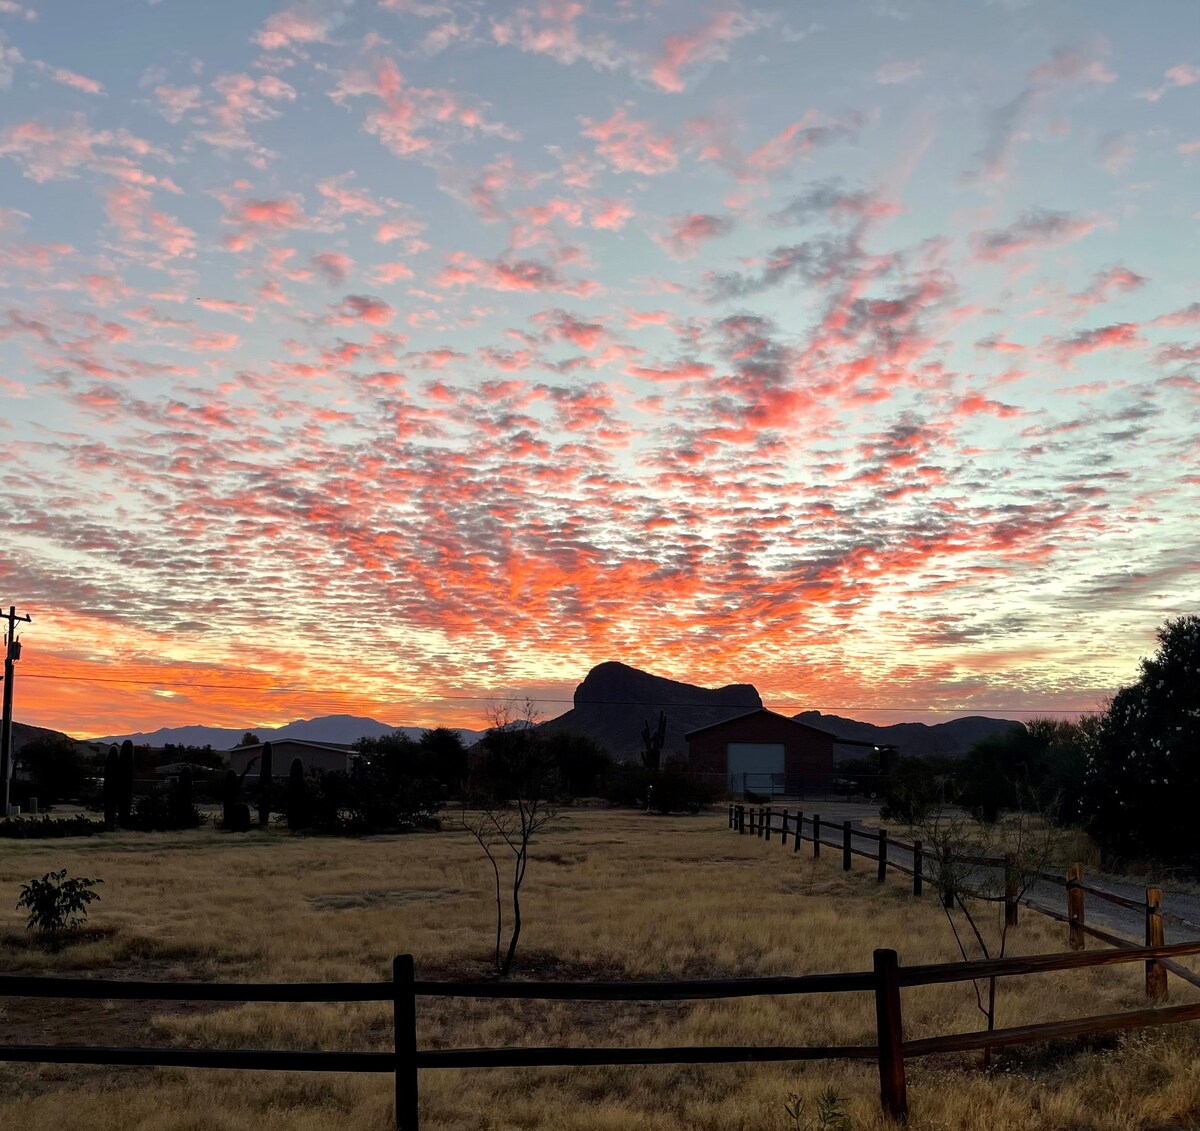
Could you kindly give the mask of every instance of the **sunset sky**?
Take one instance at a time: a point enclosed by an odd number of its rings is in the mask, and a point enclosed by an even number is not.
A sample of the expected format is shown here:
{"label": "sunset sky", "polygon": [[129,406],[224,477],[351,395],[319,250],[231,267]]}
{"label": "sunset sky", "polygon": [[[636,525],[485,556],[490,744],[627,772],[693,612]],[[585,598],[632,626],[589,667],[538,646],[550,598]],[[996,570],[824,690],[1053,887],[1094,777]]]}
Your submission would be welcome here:
{"label": "sunset sky", "polygon": [[486,697],[533,693],[553,715],[591,665],[612,658],[702,685],[752,681],[777,710],[822,709],[877,720],[1090,709],[1135,672],[1163,618],[1200,607],[1200,11],[1188,1],[834,0],[748,4],[372,0],[304,4],[0,1],[0,382],[4,467],[1,603],[32,615],[17,676],[17,719],[85,736],[192,723],[243,726],[346,711],[400,724],[480,724]]}

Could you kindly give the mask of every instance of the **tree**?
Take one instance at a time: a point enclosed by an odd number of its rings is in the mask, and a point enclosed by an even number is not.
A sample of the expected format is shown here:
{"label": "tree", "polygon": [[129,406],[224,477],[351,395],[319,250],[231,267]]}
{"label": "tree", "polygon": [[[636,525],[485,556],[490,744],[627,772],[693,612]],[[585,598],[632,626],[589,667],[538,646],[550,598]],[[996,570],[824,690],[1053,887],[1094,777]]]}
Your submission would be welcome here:
{"label": "tree", "polygon": [[[985,914],[1006,901],[1020,903],[1041,874],[1057,862],[1064,838],[1052,812],[1038,810],[1035,800],[1017,786],[1018,811],[999,814],[995,821],[978,820],[958,808],[929,810],[909,830],[923,844],[923,876],[931,877],[963,960],[1001,958],[1005,955],[1011,925],[1006,914],[999,914],[995,928],[988,927]],[[978,981],[972,981],[977,1004],[989,1032],[996,1027],[996,978],[988,979],[986,1001]],[[985,858],[1004,858],[1003,867],[980,863]],[[984,1061],[987,1065],[990,1050],[984,1049]]]}
{"label": "tree", "polygon": [[286,811],[288,827],[294,831],[300,831],[308,828],[311,822],[309,794],[303,764],[300,758],[296,758],[292,761],[289,773],[286,796]]}
{"label": "tree", "polygon": [[64,735],[52,733],[33,739],[20,750],[20,761],[30,774],[35,795],[42,804],[49,805],[78,796],[84,785],[85,771],[84,760],[75,743]]}
{"label": "tree", "polygon": [[1157,630],[1158,648],[1152,657],[1141,660],[1139,680],[1119,690],[1089,734],[1083,802],[1087,828],[1108,853],[1121,857],[1147,857],[1196,861],[1193,832],[1196,801],[1200,787],[1200,616],[1192,615],[1169,619]]}
{"label": "tree", "polygon": [[119,763],[117,799],[117,814],[119,822],[123,825],[128,826],[132,810],[134,786],[134,747],[131,740],[127,739],[121,745],[119,756]]}
{"label": "tree", "polygon": [[273,750],[271,742],[267,742],[262,745],[257,804],[259,827],[266,827],[269,822],[273,787]]}
{"label": "tree", "polygon": [[253,731],[246,731],[243,735],[238,745],[243,746],[259,745],[261,740]]}
{"label": "tree", "polygon": [[413,779],[429,779],[439,782],[446,792],[460,793],[467,774],[466,749],[459,734],[450,728],[426,729],[416,741],[403,731],[398,730],[386,735],[360,738],[355,744],[355,748],[367,761],[376,762],[382,760],[388,764],[390,772],[395,776],[403,775]]}
{"label": "tree", "polygon": [[103,803],[105,818],[105,826],[110,830],[116,826],[119,805],[120,781],[120,760],[117,746],[112,744],[109,749],[104,766]]}
{"label": "tree", "polygon": [[[522,930],[521,890],[527,873],[533,839],[556,815],[553,803],[557,784],[554,764],[532,700],[527,700],[491,706],[488,713],[490,727],[480,742],[480,753],[464,794],[460,825],[475,838],[490,864],[493,875],[496,906],[494,964],[500,977],[510,974]],[[501,949],[505,922],[503,890],[508,890],[512,904],[508,946]]]}

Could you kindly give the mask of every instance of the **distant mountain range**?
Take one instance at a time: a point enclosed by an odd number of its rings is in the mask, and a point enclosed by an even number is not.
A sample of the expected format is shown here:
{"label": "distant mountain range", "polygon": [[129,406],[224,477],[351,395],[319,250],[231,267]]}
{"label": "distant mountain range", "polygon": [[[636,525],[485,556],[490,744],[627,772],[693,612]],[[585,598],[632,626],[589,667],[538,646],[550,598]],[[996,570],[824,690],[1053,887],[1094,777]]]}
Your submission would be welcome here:
{"label": "distant mountain range", "polygon": [[[752,684],[736,684],[710,689],[660,677],[619,662],[605,662],[594,667],[574,691],[574,708],[542,725],[588,735],[619,760],[637,759],[642,747],[641,730],[646,721],[655,728],[660,709],[668,715],[664,755],[687,755],[686,732],[762,707],[762,699]],[[254,732],[261,740],[281,741],[288,738],[342,744],[399,731],[418,738],[424,728],[393,726],[368,717],[334,715],[295,721],[277,728],[251,727],[225,728],[198,726],[172,727],[89,740],[91,745],[105,745],[130,739],[137,745],[211,746],[215,750],[228,750],[239,744],[246,730]],[[977,716],[962,717],[939,724],[907,723],[880,726],[816,711],[803,711],[791,717],[850,741],[897,745],[902,756],[962,755],[980,740],[1022,726],[1018,721]],[[51,732],[14,724],[14,744],[18,749],[33,737]],[[842,761],[869,753],[860,748],[835,746],[835,759]],[[468,746],[483,732],[456,728]]]}
{"label": "distant mountain range", "polygon": [[[119,743],[129,738],[136,745],[162,747],[168,743],[186,746],[209,746],[218,751],[231,749],[239,744],[247,731],[252,732],[262,741],[279,741],[293,739],[340,744],[351,744],[364,737],[378,737],[400,731],[416,739],[428,728],[392,726],[371,718],[346,715],[330,715],[307,720],[300,719],[276,728],[254,727],[225,728],[198,726],[163,728],[153,731],[111,736],[93,740],[97,744]],[[466,744],[474,743],[481,732],[454,727]]]}
{"label": "distant mountain range", "polygon": [[[830,732],[840,738],[896,746],[901,756],[955,756],[965,754],[978,741],[1024,726],[1021,722],[980,716],[967,716],[932,725],[921,723],[900,723],[887,726],[879,726],[817,711],[805,711],[792,716],[796,720]],[[834,759],[840,761],[862,756],[870,751],[834,746]]]}

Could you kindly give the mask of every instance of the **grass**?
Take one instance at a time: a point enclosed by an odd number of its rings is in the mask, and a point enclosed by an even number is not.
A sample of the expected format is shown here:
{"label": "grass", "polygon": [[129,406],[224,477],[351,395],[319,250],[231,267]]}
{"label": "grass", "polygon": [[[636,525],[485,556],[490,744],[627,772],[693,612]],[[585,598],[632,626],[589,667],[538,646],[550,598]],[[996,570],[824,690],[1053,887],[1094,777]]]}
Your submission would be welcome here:
{"label": "grass", "polygon": [[[235,837],[214,832],[110,836],[81,842],[14,842],[0,862],[1,928],[5,971],[238,980],[351,980],[387,978],[394,953],[413,952],[419,978],[486,976],[491,938],[490,873],[474,842],[459,831],[365,840],[306,839],[273,829]],[[684,819],[582,809],[569,811],[539,839],[529,871],[518,976],[583,979],[770,975],[869,968],[874,947],[893,946],[907,963],[957,959],[956,946],[933,897],[915,901],[899,873],[880,888],[867,860],[846,876],[832,850],[820,860],[726,830],[723,810]],[[791,1126],[783,1104],[793,1090],[810,1099],[834,1084],[856,1129],[882,1128],[877,1077],[870,1063],[830,1062],[810,1065],[443,1071],[422,1074],[422,1128],[429,1131],[576,1128],[588,1131],[780,1131]],[[1200,1121],[1200,1039],[1191,1025],[1097,1042],[1023,1049],[998,1057],[990,1074],[981,1073],[977,1056],[913,1062],[908,1076],[913,1129],[1129,1129],[1189,1127]],[[391,1077],[0,1065],[0,1126],[65,1131],[234,1131],[383,1131],[391,1126]],[[519,1044],[874,1043],[873,1000],[858,994],[670,1004],[419,1002],[420,1041],[425,1047]],[[352,1049],[389,1049],[391,1014],[377,1005],[270,1005],[178,1007],[163,1004],[34,1002],[0,1001],[4,1041]],[[998,1024],[1004,1027],[1143,1005],[1141,967],[1131,965],[1000,982]],[[30,945],[14,903],[20,882],[59,867],[105,881],[86,936],[55,954]],[[904,991],[906,1035],[916,1037],[981,1027],[970,984]],[[1065,950],[1065,927],[1028,914],[1008,946],[1011,953]],[[1188,1000],[1193,991],[1172,979],[1173,1000]]]}

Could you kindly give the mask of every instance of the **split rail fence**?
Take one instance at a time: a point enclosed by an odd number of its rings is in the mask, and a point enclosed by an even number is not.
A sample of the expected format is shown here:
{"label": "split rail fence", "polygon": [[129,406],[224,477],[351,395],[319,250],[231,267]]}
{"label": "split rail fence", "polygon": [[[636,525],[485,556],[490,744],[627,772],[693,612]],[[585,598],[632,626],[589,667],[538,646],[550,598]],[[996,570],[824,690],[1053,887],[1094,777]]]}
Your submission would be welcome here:
{"label": "split rail fence", "polygon": [[[631,982],[511,982],[417,981],[411,955],[394,958],[391,982],[317,983],[192,983],[46,977],[0,976],[0,998],[28,998],[230,1002],[390,1002],[394,1037],[390,1051],[311,1051],[164,1047],[152,1048],[0,1044],[0,1061],[162,1067],[391,1074],[394,1079],[394,1118],[397,1131],[419,1131],[419,1083],[422,1070],[449,1069],[788,1062],[841,1059],[874,1061],[878,1067],[882,1111],[896,1121],[907,1118],[906,1062],[914,1057],[959,1053],[1200,1020],[1200,1001],[1046,1023],[913,1039],[904,1038],[902,988],[1067,971],[1139,961],[1146,962],[1148,994],[1157,1002],[1165,997],[1167,971],[1199,986],[1200,979],[1176,960],[1200,953],[1200,940],[1163,945],[1161,897],[1147,916],[1147,933],[1158,931],[1154,945],[1141,946],[1085,924],[1084,894],[1141,906],[1084,884],[1079,866],[1065,879],[1069,908],[1066,916],[1037,907],[1070,924],[1072,950],[1063,953],[902,967],[894,950],[875,950],[872,970],[769,978]],[[420,1048],[416,1006],[420,998],[474,998],[576,1001],[672,1001],[855,992],[872,993],[875,1002],[876,1042],[868,1045],[567,1047]],[[769,840],[774,828],[784,845],[792,834],[794,851],[807,839],[818,856],[822,845],[841,849],[847,870],[855,854],[877,860],[880,881],[890,867],[913,876],[915,894],[922,893],[921,844],[897,841],[913,852],[914,869],[889,859],[887,832],[875,833],[876,853],[854,847],[854,837],[868,835],[843,824],[840,839],[827,839],[816,814],[808,822],[798,813],[793,827],[786,813],[778,830],[769,811],[730,806],[729,825],[744,834],[749,814],[753,831]],[[1112,944],[1115,949],[1085,952],[1082,939],[1089,934]],[[980,866],[1005,862],[979,857]]]}
{"label": "split rail fence", "polygon": [[[937,885],[937,872],[929,876],[924,869],[926,854],[922,840],[909,841],[890,836],[886,829],[868,830],[855,828],[852,821],[823,825],[819,813],[806,818],[801,811],[775,810],[770,806],[747,806],[737,803],[729,805],[728,828],[770,841],[775,833],[785,849],[791,836],[793,853],[799,852],[803,842],[811,842],[813,857],[820,857],[822,845],[840,851],[843,870],[852,871],[854,855],[876,862],[878,882],[883,883],[890,868],[912,877],[913,896],[921,896],[926,879]],[[1062,876],[1039,870],[1037,879],[1061,886],[1066,890],[1066,911],[1058,911],[1021,893],[1014,856],[972,856],[956,854],[954,862],[1004,870],[1003,895],[996,900],[1004,903],[1005,923],[1017,925],[1020,906],[1068,925],[1068,945],[1072,951],[1085,950],[1087,936],[1118,948],[1139,948],[1138,942],[1087,923],[1085,897],[1090,896],[1144,916],[1144,947],[1156,947],[1164,945],[1164,920],[1191,930],[1200,931],[1200,926],[1163,908],[1163,890],[1147,886],[1143,902],[1084,883],[1083,864],[1074,862]],[[1146,962],[1146,998],[1162,1002],[1168,998],[1167,976],[1170,972],[1191,985],[1200,988],[1200,975],[1168,958]],[[892,849],[905,849],[911,856],[911,866],[889,856]],[[945,902],[954,898],[951,891],[940,894]],[[867,849],[856,845],[856,838],[873,846]]]}
{"label": "split rail fence", "polygon": [[[181,983],[45,977],[0,976],[0,997],[32,998],[234,1002],[391,1002],[393,1015],[393,1050],[372,1052],[21,1045],[0,1045],[0,1061],[283,1071],[385,1073],[394,1075],[395,1127],[401,1131],[419,1131],[419,1078],[422,1070],[447,1069],[785,1062],[843,1059],[876,1061],[882,1109],[891,1119],[907,1118],[906,1061],[915,1057],[998,1048],[1200,1019],[1200,1002],[1015,1027],[905,1040],[900,992],[903,988],[1070,970],[1145,960],[1166,964],[1184,956],[1200,954],[1200,941],[1165,945],[901,967],[895,950],[875,950],[872,970],[770,978],[647,982],[443,982],[415,980],[412,956],[402,954],[394,960],[392,982],[340,983]],[[877,1042],[870,1045],[841,1046],[525,1047],[422,1049],[417,1044],[417,999],[430,997],[596,1001],[672,1001],[853,992],[874,994]]]}

